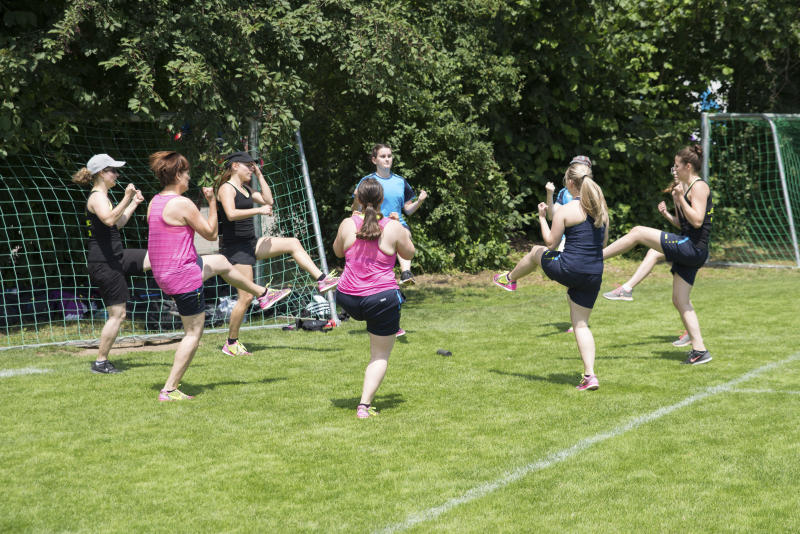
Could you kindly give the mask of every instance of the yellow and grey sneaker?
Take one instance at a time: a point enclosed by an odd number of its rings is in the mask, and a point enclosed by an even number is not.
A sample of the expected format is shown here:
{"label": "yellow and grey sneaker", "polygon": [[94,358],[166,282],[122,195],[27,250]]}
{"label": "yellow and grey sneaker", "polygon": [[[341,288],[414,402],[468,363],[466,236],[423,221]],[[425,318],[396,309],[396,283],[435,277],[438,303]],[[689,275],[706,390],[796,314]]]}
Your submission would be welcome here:
{"label": "yellow and grey sneaker", "polygon": [[165,389],[160,390],[158,400],[162,402],[170,401],[174,401],[189,400],[194,399],[194,396],[187,395],[176,388],[176,389],[170,391]]}
{"label": "yellow and grey sneaker", "polygon": [[222,352],[227,355],[232,356],[246,356],[251,354],[241,342],[237,340],[231,344],[226,339],[226,341],[222,348]]}

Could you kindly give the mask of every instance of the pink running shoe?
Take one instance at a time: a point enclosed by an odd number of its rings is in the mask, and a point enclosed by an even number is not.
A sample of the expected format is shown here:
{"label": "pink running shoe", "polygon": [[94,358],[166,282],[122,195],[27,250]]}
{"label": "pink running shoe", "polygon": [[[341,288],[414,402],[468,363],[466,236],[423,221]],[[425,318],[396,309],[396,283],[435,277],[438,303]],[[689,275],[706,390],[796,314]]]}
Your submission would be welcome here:
{"label": "pink running shoe", "polygon": [[403,329],[401,328],[397,331],[396,336],[396,337],[400,337],[405,335],[406,333],[407,332]]}
{"label": "pink running shoe", "polygon": [[672,346],[679,347],[686,346],[691,344],[691,338],[685,329],[678,339],[672,342]]}
{"label": "pink running shoe", "polygon": [[245,347],[241,342],[237,341],[230,345],[227,340],[226,340],[222,349],[223,353],[230,356],[245,356],[251,354]]}
{"label": "pink running shoe", "polygon": [[287,297],[293,291],[289,289],[271,290],[269,288],[265,294],[257,298],[260,308],[263,310],[269,309],[277,303]]}
{"label": "pink running shoe", "polygon": [[378,411],[373,406],[369,406],[364,404],[359,404],[357,408],[357,418],[364,419],[378,415]]}
{"label": "pink running shoe", "polygon": [[508,277],[510,271],[505,272],[494,275],[493,282],[500,287],[508,291],[516,291],[517,287],[516,281],[511,281]]}
{"label": "pink running shoe", "polygon": [[335,288],[339,284],[340,278],[336,276],[334,271],[331,271],[325,278],[317,283],[318,292],[323,293],[330,290]]}
{"label": "pink running shoe", "polygon": [[175,390],[169,391],[165,389],[160,390],[158,400],[162,402],[171,401],[191,400],[195,397],[185,394],[176,388]]}
{"label": "pink running shoe", "polygon": [[575,388],[580,391],[589,390],[597,390],[599,387],[599,383],[598,379],[595,374],[590,376],[583,376],[580,384]]}

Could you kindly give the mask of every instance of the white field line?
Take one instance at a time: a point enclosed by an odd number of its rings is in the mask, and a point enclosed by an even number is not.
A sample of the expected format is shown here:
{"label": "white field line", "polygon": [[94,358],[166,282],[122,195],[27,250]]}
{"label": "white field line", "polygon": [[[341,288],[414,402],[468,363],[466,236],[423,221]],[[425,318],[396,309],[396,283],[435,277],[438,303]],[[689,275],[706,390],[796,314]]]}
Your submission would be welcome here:
{"label": "white field line", "polygon": [[51,371],[48,369],[40,369],[30,367],[32,368],[28,368],[10,369],[0,370],[0,378],[6,378],[16,376],[34,374],[38,374],[47,373]]}
{"label": "white field line", "polygon": [[762,394],[800,394],[800,391],[794,390],[787,390],[765,389],[746,389],[736,388],[730,392],[739,393]]}
{"label": "white field line", "polygon": [[438,506],[409,515],[404,521],[387,526],[375,532],[383,534],[402,532],[422,523],[429,521],[459,506],[481,498],[515,482],[531,473],[542,470],[567,459],[596,444],[621,435],[652,421],[659,419],[675,411],[717,394],[733,391],[737,385],[750,380],[759,375],[800,359],[800,353],[796,353],[783,360],[763,365],[725,383],[710,387],[673,404],[634,418],[608,431],[581,440],[570,447],[551,454],[534,462],[519,467],[492,481],[476,486],[460,496],[451,499]]}

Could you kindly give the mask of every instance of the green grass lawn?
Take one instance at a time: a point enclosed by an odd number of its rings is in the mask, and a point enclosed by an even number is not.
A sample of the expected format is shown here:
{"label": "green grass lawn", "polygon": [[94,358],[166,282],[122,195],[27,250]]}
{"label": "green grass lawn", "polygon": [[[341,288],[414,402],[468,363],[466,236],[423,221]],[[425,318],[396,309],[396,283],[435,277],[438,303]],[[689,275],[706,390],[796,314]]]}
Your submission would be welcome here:
{"label": "green grass lawn", "polygon": [[[124,374],[104,376],[89,373],[90,356],[70,347],[0,351],[0,371],[35,367],[48,373],[0,377],[0,532],[258,532],[311,531],[334,532],[560,532],[571,530],[602,532],[800,532],[797,482],[800,478],[800,327],[800,272],[785,270],[703,269],[692,296],[713,361],[698,367],[680,365],[688,348],[675,349],[669,344],[683,328],[671,302],[671,276],[662,265],[634,293],[634,303],[599,300],[590,321],[597,343],[599,392],[575,391],[582,367],[569,327],[565,289],[535,274],[521,281],[515,294],[493,287],[489,278],[432,278],[408,291],[402,323],[408,334],[397,342],[375,404],[382,414],[362,422],[354,417],[369,349],[364,324],[349,321],[331,332],[247,331],[242,337],[254,356],[236,359],[221,354],[222,334],[206,335],[181,388],[197,398],[189,403],[159,403],[156,396],[168,373],[174,350],[129,352],[111,357]],[[625,280],[637,264],[621,259],[607,264],[604,291]],[[452,351],[451,358],[435,354],[440,347]]]}

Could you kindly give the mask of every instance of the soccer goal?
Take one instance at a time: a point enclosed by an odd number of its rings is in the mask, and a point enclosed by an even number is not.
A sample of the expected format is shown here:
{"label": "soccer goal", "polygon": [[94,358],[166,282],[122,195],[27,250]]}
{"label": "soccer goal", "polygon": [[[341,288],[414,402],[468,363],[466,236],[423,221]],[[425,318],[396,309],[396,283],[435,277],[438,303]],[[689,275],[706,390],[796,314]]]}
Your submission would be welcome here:
{"label": "soccer goal", "polygon": [[708,181],[714,194],[714,228],[710,261],[722,264],[743,265],[765,267],[800,267],[797,229],[800,224],[800,115],[711,113],[702,113],[702,139],[704,154],[703,178]]}
{"label": "soccer goal", "polygon": [[[110,196],[115,204],[121,198],[129,181],[141,189],[147,201],[161,189],[148,166],[148,155],[159,150],[177,150],[187,155],[192,165],[192,181],[217,174],[219,157],[212,148],[221,146],[222,140],[188,131],[172,132],[155,124],[132,122],[112,125],[79,125],[68,147],[13,155],[0,160],[0,341],[0,349],[56,344],[92,344],[98,341],[106,316],[99,293],[90,283],[86,268],[85,202],[89,191],[72,183],[70,178],[94,153],[107,153],[127,162]],[[262,171],[276,199],[274,214],[256,221],[257,233],[298,238],[313,260],[323,271],[328,272],[318,219],[299,132],[293,142],[263,155]],[[265,312],[253,305],[242,328],[277,328],[293,322],[312,302],[317,288],[313,280],[287,255],[258,263],[255,282],[273,287],[292,287],[292,295]],[[182,326],[171,300],[161,293],[150,273],[131,278],[131,295],[127,305],[127,317],[117,340],[181,336]],[[205,282],[207,331],[224,331],[237,292],[218,277]],[[142,204],[121,232],[125,248],[147,248],[146,202]],[[258,124],[251,123],[250,130],[227,146],[257,146]],[[216,252],[216,243],[197,243],[200,253]],[[202,195],[196,186],[186,195],[199,202]],[[335,316],[335,307],[329,298],[330,312]]]}

